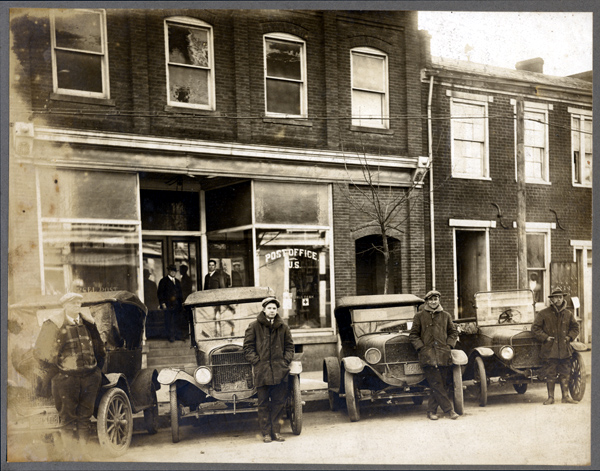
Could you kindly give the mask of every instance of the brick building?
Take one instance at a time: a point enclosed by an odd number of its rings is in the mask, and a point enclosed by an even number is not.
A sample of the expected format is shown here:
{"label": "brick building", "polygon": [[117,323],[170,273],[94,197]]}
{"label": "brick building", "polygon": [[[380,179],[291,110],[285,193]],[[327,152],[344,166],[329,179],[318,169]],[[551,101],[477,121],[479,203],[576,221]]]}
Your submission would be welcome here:
{"label": "brick building", "polygon": [[424,107],[429,106],[429,141],[432,164],[426,188],[433,189],[433,200],[425,204],[426,246],[431,246],[427,284],[435,286],[445,297],[444,307],[462,318],[473,316],[473,294],[478,291],[515,289],[519,287],[517,257],[518,241],[516,223],[518,217],[517,184],[516,103],[520,99],[524,100],[525,208],[528,287],[534,291],[538,308],[548,303],[547,297],[555,286],[567,290],[578,305],[583,330],[580,339],[591,342],[592,183],[592,83],[574,77],[555,77],[542,74],[543,60],[539,58],[518,63],[515,70],[429,56],[428,33],[422,30],[424,66],[422,77]]}
{"label": "brick building", "polygon": [[[12,9],[11,14],[11,123],[9,250],[9,303],[36,294],[118,289],[136,292],[155,310],[149,295],[169,264],[186,265],[195,290],[201,289],[209,260],[214,259],[234,285],[269,285],[282,301],[282,314],[291,327],[306,369],[319,369],[322,357],[333,353],[336,340],[332,312],[336,298],[349,294],[381,292],[381,258],[363,249],[381,237],[348,196],[363,197],[349,182],[361,182],[364,161],[376,170],[381,183],[390,187],[389,198],[420,188],[423,170],[428,164],[423,143],[424,124],[417,12],[152,9],[78,10]],[[390,291],[423,294],[426,288],[425,212],[421,204],[402,210],[403,230],[393,234],[395,273]]]}

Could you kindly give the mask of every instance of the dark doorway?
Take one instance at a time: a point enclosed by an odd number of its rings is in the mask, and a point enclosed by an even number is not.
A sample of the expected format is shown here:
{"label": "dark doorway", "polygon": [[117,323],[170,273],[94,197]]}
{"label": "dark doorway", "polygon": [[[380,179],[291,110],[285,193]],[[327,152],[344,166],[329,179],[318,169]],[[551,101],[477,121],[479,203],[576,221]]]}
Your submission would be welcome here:
{"label": "dark doorway", "polygon": [[458,309],[458,318],[475,317],[475,311],[473,306],[474,298],[474,294],[479,291],[487,291],[487,269],[486,240],[485,231],[456,230],[456,257],[457,279]]}
{"label": "dark doorway", "polygon": [[[356,295],[363,295],[384,294],[385,272],[385,263],[383,253],[376,247],[382,247],[383,238],[379,235],[369,235],[356,240],[355,244],[356,264]],[[388,237],[388,242],[390,253],[390,267],[388,285],[388,294],[401,293],[401,264],[400,241],[392,237]]]}

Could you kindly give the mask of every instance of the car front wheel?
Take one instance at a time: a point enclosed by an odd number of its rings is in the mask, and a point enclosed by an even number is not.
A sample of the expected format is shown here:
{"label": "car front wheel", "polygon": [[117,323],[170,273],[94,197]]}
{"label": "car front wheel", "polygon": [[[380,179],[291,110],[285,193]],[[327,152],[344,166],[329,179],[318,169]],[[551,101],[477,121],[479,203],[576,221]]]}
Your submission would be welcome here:
{"label": "car front wheel", "polygon": [[156,434],[158,430],[158,416],[159,416],[157,395],[156,390],[154,385],[151,385],[152,406],[144,410],[144,419],[146,428],[149,434]]}
{"label": "car front wheel", "polygon": [[346,401],[349,418],[353,422],[359,421],[360,419],[359,391],[356,384],[355,375],[345,370],[344,380],[345,380]]}
{"label": "car front wheel", "polygon": [[123,455],[127,450],[131,442],[133,427],[133,419],[131,405],[128,396],[122,389],[116,387],[107,391],[102,397],[98,409],[97,422],[97,431],[100,444],[103,450],[107,451],[110,455],[114,457]]}
{"label": "car front wheel", "polygon": [[485,367],[483,360],[480,356],[475,357],[474,372],[474,378],[475,382],[478,387],[478,392],[479,406],[484,408],[487,404],[487,377]]}
{"label": "car front wheel", "polygon": [[460,365],[456,365],[452,367],[453,378],[454,400],[454,408],[456,413],[463,416],[464,410],[463,384],[462,381],[462,373]]}
{"label": "car front wheel", "polygon": [[581,401],[584,397],[586,386],[586,370],[583,357],[580,352],[575,352],[572,357],[571,366],[571,371],[569,385],[570,394],[574,400]]}
{"label": "car front wheel", "polygon": [[178,443],[180,439],[179,436],[179,408],[177,394],[177,390],[176,383],[170,384],[170,415],[171,419],[172,443]]}
{"label": "car front wheel", "polygon": [[290,375],[290,387],[288,403],[288,418],[289,416],[292,431],[295,435],[299,435],[302,431],[303,415],[302,402],[299,376],[295,375]]}

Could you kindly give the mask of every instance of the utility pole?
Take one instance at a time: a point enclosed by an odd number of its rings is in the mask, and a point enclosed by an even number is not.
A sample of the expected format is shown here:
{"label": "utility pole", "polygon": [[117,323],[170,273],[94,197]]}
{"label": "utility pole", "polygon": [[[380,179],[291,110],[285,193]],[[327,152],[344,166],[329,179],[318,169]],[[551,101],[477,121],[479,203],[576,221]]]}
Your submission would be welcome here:
{"label": "utility pole", "polygon": [[518,284],[519,289],[528,289],[527,266],[527,249],[526,226],[526,186],[524,138],[524,101],[521,97],[516,101],[517,119],[516,131],[517,151],[517,246]]}

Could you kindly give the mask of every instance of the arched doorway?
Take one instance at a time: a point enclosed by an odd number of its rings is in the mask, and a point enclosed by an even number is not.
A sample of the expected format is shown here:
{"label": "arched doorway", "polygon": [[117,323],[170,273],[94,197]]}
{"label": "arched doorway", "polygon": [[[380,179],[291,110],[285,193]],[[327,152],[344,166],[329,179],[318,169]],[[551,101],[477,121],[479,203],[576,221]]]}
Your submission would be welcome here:
{"label": "arched doorway", "polygon": [[[385,270],[384,254],[376,247],[382,247],[383,240],[381,235],[370,235],[359,238],[355,242],[356,270],[356,295],[363,295],[384,294]],[[388,237],[388,244],[390,252],[390,268],[388,284],[388,294],[401,293],[401,264],[400,241],[392,237]]]}

